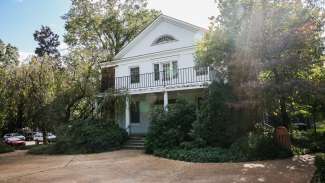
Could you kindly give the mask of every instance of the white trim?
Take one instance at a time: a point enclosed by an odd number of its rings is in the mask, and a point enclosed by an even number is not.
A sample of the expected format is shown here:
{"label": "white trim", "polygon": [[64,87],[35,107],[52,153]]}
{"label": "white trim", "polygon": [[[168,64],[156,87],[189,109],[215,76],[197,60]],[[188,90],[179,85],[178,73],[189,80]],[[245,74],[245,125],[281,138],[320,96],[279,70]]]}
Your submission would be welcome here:
{"label": "white trim", "polygon": [[184,86],[177,86],[161,87],[147,88],[139,89],[129,90],[126,92],[130,95],[148,94],[151,93],[158,93],[166,91],[170,92],[173,91],[191,90],[196,89],[207,88],[208,86],[211,82],[200,82],[200,84],[198,83],[193,84],[193,86],[184,87]]}
{"label": "white trim", "polygon": [[161,22],[164,21],[171,23],[175,25],[182,26],[182,27],[194,32],[200,31],[207,32],[207,29],[201,27],[185,22],[181,20],[176,19],[172,17],[161,14],[161,15],[148,26],[137,36],[128,44],[122,48],[120,52],[113,58],[116,60],[118,60],[125,55],[126,55],[126,53],[144,37],[156,26]]}
{"label": "white trim", "polygon": [[[171,57],[167,54],[176,54],[179,56],[179,52],[185,51],[189,51],[191,55],[192,54],[194,53],[194,50],[196,46],[191,46],[187,47],[184,47],[176,49],[161,51],[163,52],[157,52],[141,55],[136,56],[132,57],[122,58],[124,59],[115,60],[111,62],[106,62],[100,63],[100,67],[103,68],[109,67],[120,64],[125,62],[128,62],[129,63],[127,64],[139,62],[139,59],[144,59],[152,57],[158,57],[156,58],[165,57]],[[130,62],[127,61],[132,61]],[[171,55],[173,56],[175,55]]]}

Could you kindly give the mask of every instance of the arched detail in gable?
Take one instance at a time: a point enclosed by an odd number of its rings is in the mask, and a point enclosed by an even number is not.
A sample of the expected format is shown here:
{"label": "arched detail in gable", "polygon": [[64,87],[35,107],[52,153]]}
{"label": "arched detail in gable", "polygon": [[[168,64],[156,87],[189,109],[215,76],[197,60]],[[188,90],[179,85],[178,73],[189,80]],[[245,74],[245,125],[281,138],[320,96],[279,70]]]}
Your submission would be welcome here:
{"label": "arched detail in gable", "polygon": [[166,35],[162,35],[158,37],[158,38],[153,41],[152,46],[156,45],[163,44],[176,41],[178,40],[171,35],[165,34]]}

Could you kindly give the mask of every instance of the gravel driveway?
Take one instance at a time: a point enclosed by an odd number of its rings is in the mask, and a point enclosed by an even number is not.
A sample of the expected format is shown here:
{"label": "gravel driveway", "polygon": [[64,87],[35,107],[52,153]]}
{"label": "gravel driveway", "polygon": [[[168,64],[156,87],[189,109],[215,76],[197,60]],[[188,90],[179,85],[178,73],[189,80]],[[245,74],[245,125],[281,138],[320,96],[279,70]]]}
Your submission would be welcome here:
{"label": "gravel driveway", "polygon": [[143,182],[152,183],[165,182],[171,183],[175,182],[180,183],[184,182],[209,183],[250,182],[262,182],[287,183],[291,182],[296,183],[304,183],[309,182],[314,171],[313,158],[309,156],[296,157],[291,159],[270,161],[242,163],[209,163],[205,164],[199,163],[191,163],[169,160],[143,154],[141,151],[123,150],[119,151],[97,154],[88,155],[60,156],[40,156],[26,155],[26,151],[18,151],[11,153],[0,155],[0,182],[57,182],[68,183],[81,182],[138,183]]}

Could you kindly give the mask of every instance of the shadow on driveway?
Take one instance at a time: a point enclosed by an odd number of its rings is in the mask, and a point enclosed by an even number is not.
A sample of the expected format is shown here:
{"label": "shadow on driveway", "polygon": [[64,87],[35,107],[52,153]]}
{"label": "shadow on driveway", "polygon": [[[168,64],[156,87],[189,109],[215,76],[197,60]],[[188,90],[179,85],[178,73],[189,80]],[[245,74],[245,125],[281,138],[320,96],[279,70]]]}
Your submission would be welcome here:
{"label": "shadow on driveway", "polygon": [[310,182],[315,169],[313,165],[313,157],[308,155],[281,160],[240,163],[191,163],[164,159],[144,154],[140,151],[125,150],[97,154],[85,155],[39,156],[29,155],[24,151],[18,151],[11,153],[0,155],[0,182],[93,182],[126,183],[148,182],[149,183],[164,182],[168,183],[176,182],[180,183],[184,182],[203,183],[246,182],[250,182],[299,183]]}

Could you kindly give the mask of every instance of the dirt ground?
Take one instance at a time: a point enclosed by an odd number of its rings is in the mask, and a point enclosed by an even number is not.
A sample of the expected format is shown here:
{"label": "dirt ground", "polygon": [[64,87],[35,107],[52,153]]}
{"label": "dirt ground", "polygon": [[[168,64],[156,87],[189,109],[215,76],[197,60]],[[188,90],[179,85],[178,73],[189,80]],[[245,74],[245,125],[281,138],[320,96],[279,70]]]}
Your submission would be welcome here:
{"label": "dirt ground", "polygon": [[25,151],[18,151],[11,153],[0,155],[0,182],[48,182],[77,183],[96,182],[121,183],[155,183],[162,182],[171,183],[175,182],[180,183],[186,182],[205,183],[209,182],[214,183],[267,182],[282,183],[304,183],[309,182],[315,169],[313,165],[313,158],[310,156],[295,157],[291,159],[270,161],[242,163],[191,163],[164,159],[144,154],[140,151],[124,150],[119,151],[97,154],[88,155],[40,156],[27,155]]}

